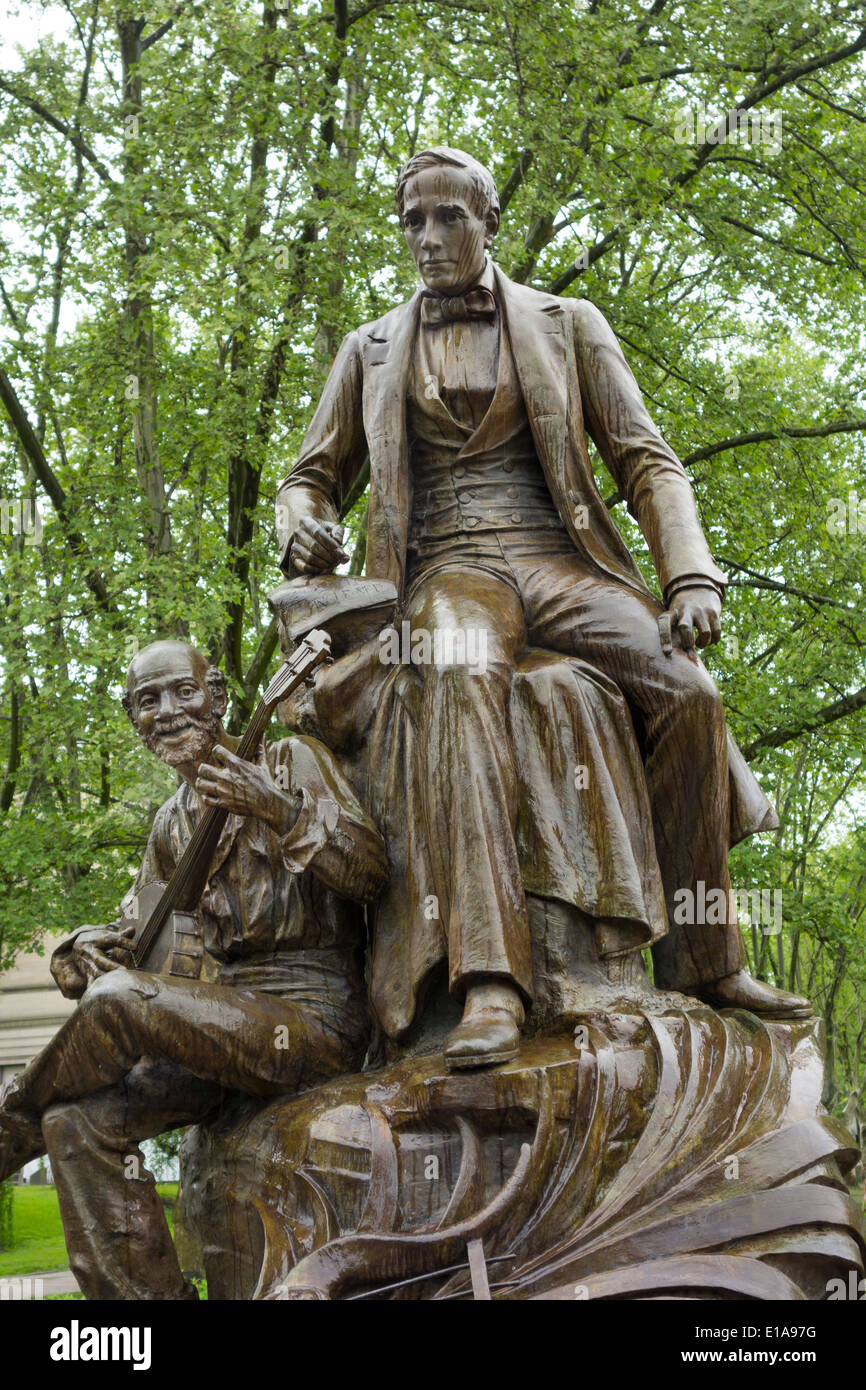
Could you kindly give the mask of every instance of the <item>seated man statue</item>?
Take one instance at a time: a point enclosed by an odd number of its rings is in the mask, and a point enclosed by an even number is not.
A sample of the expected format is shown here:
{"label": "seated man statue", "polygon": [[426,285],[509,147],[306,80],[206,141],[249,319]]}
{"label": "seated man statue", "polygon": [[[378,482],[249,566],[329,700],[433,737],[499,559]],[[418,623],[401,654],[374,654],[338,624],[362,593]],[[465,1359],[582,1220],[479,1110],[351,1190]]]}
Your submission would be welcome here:
{"label": "seated man statue", "polygon": [[215,980],[175,978],[129,969],[131,927],[120,918],[112,927],[83,927],[60,945],[52,957],[51,970],[64,995],[82,1000],[48,1046],[7,1087],[0,1104],[0,1180],[42,1152],[51,1159],[72,1269],[88,1299],[175,1299],[197,1295],[184,1281],[153,1180],[144,1170],[139,1141],[212,1116],[232,1097],[268,1098],[304,1090],[326,1078],[360,1068],[368,1041],[368,1011],[361,966],[363,944],[361,903],[377,895],[386,877],[385,844],[322,743],[301,737],[260,745],[256,761],[243,761],[221,723],[226,707],[226,679],[200,652],[181,642],[160,640],[138,654],[129,667],[123,704],[141,740],[184,780],[156,815],[135,889],[170,877],[207,805],[229,811],[200,904],[203,943]]}
{"label": "seated man statue", "polygon": [[[423,284],[409,301],[348,335],[341,347],[298,459],[278,495],[277,526],[286,576],[325,574],[345,559],[337,516],[369,456],[371,474],[365,574],[396,586],[403,619],[430,641],[415,739],[421,805],[407,810],[425,829],[448,948],[451,990],[464,1002],[463,1018],[445,1043],[446,1060],[456,1068],[498,1063],[514,1056],[533,991],[529,923],[515,834],[517,780],[507,709],[514,666],[528,647],[580,659],[613,681],[625,697],[642,753],[670,929],[656,957],[656,984],[772,1017],[809,1014],[808,1002],[748,976],[739,924],[679,926],[672,912],[682,890],[731,893],[727,862],[731,821],[731,780],[747,800],[760,791],[729,739],[719,692],[693,649],[718,640],[726,579],[710,555],[684,468],[652,422],[612,330],[587,300],[561,299],[512,282],[486,257],[500,223],[493,176],[471,156],[442,146],[416,154],[400,174],[396,195],[400,221]],[[594,478],[585,437],[589,433],[641,527],[658,573],[673,642],[660,637],[661,606],[649,590],[611,518]],[[438,634],[484,637],[485,669],[436,653]]]}

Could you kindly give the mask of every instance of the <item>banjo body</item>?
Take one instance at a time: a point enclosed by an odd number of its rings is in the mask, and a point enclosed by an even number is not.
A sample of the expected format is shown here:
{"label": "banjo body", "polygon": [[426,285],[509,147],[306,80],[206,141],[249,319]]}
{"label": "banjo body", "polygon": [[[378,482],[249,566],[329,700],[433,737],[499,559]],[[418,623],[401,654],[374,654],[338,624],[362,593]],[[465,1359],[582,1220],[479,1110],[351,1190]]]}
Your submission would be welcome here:
{"label": "banjo body", "polygon": [[174,909],[165,916],[150,939],[147,928],[163,897],[167,885],[155,880],[144,885],[127,906],[125,915],[136,927],[136,936],[132,949],[135,969],[155,974],[192,979],[201,978],[205,954],[202,934],[200,913]]}

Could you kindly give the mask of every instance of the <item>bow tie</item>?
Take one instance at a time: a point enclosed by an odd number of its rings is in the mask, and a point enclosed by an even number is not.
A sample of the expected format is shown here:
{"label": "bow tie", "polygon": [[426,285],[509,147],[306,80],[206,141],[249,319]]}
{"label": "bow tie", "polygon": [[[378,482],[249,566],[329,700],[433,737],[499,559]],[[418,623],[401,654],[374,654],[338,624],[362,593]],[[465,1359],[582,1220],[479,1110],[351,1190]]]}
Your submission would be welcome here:
{"label": "bow tie", "polygon": [[482,286],[475,286],[462,295],[447,297],[428,290],[423,293],[421,304],[421,321],[427,326],[440,326],[445,323],[457,320],[477,319],[493,319],[496,313],[496,298],[490,290]]}

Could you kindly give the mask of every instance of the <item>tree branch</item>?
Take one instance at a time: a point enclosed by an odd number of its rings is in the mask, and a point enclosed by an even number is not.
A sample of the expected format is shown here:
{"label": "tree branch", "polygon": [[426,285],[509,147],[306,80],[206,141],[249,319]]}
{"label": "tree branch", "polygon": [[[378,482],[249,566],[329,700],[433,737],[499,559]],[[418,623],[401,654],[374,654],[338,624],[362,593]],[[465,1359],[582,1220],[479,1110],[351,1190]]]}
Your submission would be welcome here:
{"label": "tree branch", "polygon": [[721,214],[721,221],[756,238],[778,247],[787,253],[800,256],[830,267],[835,267],[837,263],[833,258],[803,247],[793,246],[761,229],[757,228],[740,219],[726,214]]}
{"label": "tree branch", "polygon": [[749,576],[749,587],[761,588],[787,594],[803,600],[812,605],[834,606],[847,611],[861,611],[839,600],[811,593],[786,583],[758,573],[725,557],[719,556],[718,561],[727,568]]}
{"label": "tree branch", "polygon": [[500,212],[504,212],[517,190],[525,180],[526,174],[531,166],[534,159],[534,152],[529,149],[524,149],[519,156],[512,169],[506,181],[500,194]]}
{"label": "tree branch", "polygon": [[843,420],[812,427],[793,427],[782,429],[749,432],[727,438],[702,447],[683,457],[683,465],[690,466],[727,450],[776,439],[825,437],[834,433],[866,430],[866,420]]}
{"label": "tree branch", "polygon": [[[22,449],[32,468],[37,479],[49,498],[62,526],[66,543],[77,558],[87,559],[87,545],[82,535],[71,525],[67,495],[53,472],[14,388],[2,368],[0,368],[0,398],[16,433]],[[117,616],[117,611],[110,597],[103,578],[97,569],[90,567],[84,575],[85,582],[101,608],[113,616]]]}
{"label": "tree branch", "polygon": [[184,8],[184,4],[180,3],[176,7],[171,17],[163,22],[149,35],[141,40],[141,51],[142,53],[155,43],[159,41],[173,26],[176,20],[180,15]]}
{"label": "tree branch", "polygon": [[[834,65],[866,49],[866,27],[851,44],[781,72],[774,80],[758,84],[717,121],[711,133],[715,137],[712,141],[708,138],[696,151],[691,164],[672,179],[670,190],[661,201],[667,203],[677,188],[683,188],[698,175],[717,150],[724,150],[725,146],[718,138],[719,131],[737,129],[739,112],[751,109],[783,88],[797,83],[802,76]],[[624,231],[626,224],[620,223],[606,234],[595,255],[591,253],[585,263],[575,264],[557,278],[549,288],[551,293],[559,294],[607,249]],[[820,223],[820,218],[810,210]]]}
{"label": "tree branch", "polygon": [[115,181],[107,168],[83,138],[65,122],[53,114],[38,100],[18,91],[4,78],[0,76],[0,91],[4,91],[27,107],[67,140],[91,165],[100,177],[111,186],[115,186]]}
{"label": "tree branch", "polygon": [[[866,430],[866,420],[861,421],[837,421],[822,426],[802,427],[763,431],[755,431],[728,438],[700,448],[683,457],[681,461],[687,467],[730,449],[781,438],[824,437],[833,433]],[[609,511],[624,500],[623,494],[616,492],[604,499],[604,504]]]}
{"label": "tree branch", "polygon": [[804,734],[814,732],[866,706],[866,687],[861,687],[858,691],[826,705],[796,725],[778,728],[763,734],[756,739],[743,750],[745,758],[751,762],[763,749],[779,747],[800,737]]}
{"label": "tree branch", "polygon": [[[347,28],[363,19],[368,15],[386,7],[395,0],[370,0],[370,2],[347,14],[344,21]],[[334,15],[325,14],[321,17],[324,22],[337,23],[336,6]]]}
{"label": "tree branch", "polygon": [[17,683],[12,679],[10,683],[10,724],[9,747],[6,771],[0,795],[0,813],[5,814],[11,807],[16,788],[18,771],[21,758],[21,720]]}
{"label": "tree branch", "polygon": [[254,698],[267,672],[277,644],[277,630],[276,621],[272,618],[264,632],[244,678],[243,696],[238,713],[242,710],[248,714],[251,709]]}

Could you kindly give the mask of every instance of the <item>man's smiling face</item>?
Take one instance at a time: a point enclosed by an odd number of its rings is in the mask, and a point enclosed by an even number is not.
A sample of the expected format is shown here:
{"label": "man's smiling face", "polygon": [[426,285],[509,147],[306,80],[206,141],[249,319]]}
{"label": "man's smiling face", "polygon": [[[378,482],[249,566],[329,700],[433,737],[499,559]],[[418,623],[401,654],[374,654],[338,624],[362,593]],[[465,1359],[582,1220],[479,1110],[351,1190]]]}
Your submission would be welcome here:
{"label": "man's smiling face", "polygon": [[210,752],[219,736],[222,710],[215,704],[214,693],[206,678],[208,664],[204,657],[181,642],[160,642],[146,649],[136,657],[130,668],[127,685],[132,720],[145,745],[168,765],[179,768],[197,766]]}
{"label": "man's smiling face", "polygon": [[441,165],[420,171],[407,183],[403,197],[402,224],[406,240],[426,288],[442,293],[457,294],[470,287],[482,272],[486,247],[490,247],[498,226],[497,214],[490,210],[484,218],[477,212],[477,197],[468,171]]}

